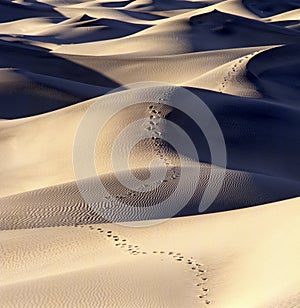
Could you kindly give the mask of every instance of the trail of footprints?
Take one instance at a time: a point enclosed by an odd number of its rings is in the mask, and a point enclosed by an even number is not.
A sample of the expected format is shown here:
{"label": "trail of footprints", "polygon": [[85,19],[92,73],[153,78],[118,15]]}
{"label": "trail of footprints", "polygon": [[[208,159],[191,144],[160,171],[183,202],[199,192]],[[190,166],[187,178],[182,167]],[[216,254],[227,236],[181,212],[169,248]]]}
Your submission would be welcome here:
{"label": "trail of footprints", "polygon": [[236,74],[236,73],[240,71],[240,67],[244,61],[251,58],[257,54],[261,52],[262,51],[256,51],[252,53],[247,55],[240,58],[235,62],[231,68],[231,70],[225,75],[221,84],[219,88],[219,92],[223,93],[225,89],[228,84]]}
{"label": "trail of footprints", "polygon": [[[163,180],[162,182],[168,182],[168,180],[174,180],[179,177],[178,169],[172,163],[168,157],[164,152],[162,139],[160,138],[162,134],[160,130],[162,120],[161,113],[159,105],[162,105],[165,100],[166,99],[160,98],[156,104],[158,107],[157,109],[154,104],[150,104],[148,108],[149,117],[146,121],[146,130],[148,131],[151,138],[154,142],[154,151],[157,158],[162,160],[168,169],[168,179]],[[155,184],[161,184],[160,182]]]}
{"label": "trail of footprints", "polygon": [[[114,233],[113,231],[91,225],[89,225],[89,230],[95,230],[103,234],[105,238],[111,241],[114,246],[133,256],[142,255],[156,255],[161,257],[163,256],[167,257],[161,261],[176,262],[183,264],[190,270],[192,275],[197,279],[195,285],[197,292],[197,296],[199,299],[201,304],[205,306],[211,304],[211,300],[209,298],[209,289],[207,285],[208,279],[206,274],[207,270],[203,264],[198,262],[195,258],[191,257],[188,258],[179,252],[174,251],[154,250],[149,252],[142,249],[138,245],[134,245],[128,242],[127,238],[122,238],[121,236]],[[79,227],[87,227],[82,225]]]}
{"label": "trail of footprints", "polygon": [[148,113],[149,117],[145,121],[144,126],[148,133],[150,138],[154,143],[154,148],[155,156],[163,161],[168,169],[167,172],[167,177],[163,180],[147,184],[143,184],[142,186],[138,187],[136,191],[128,189],[125,194],[121,194],[104,196],[104,202],[108,203],[105,207],[110,208],[115,199],[121,201],[129,197],[135,197],[139,192],[143,192],[148,191],[157,187],[163,183],[177,179],[180,175],[179,168],[173,165],[171,161],[165,153],[165,151],[163,148],[163,142],[161,138],[162,132],[160,131],[161,123],[162,119],[161,112],[159,105],[162,105],[165,100],[162,98],[160,98],[157,103],[149,104],[148,109]]}
{"label": "trail of footprints", "polygon": [[[187,258],[179,252],[171,251],[154,250],[150,252],[142,250],[138,245],[129,244],[128,240],[114,233],[110,230],[105,230],[101,227],[96,228],[92,225],[88,226],[90,230],[95,230],[101,233],[114,244],[114,246],[123,250],[133,256],[140,255],[150,255],[166,256],[166,260],[183,264],[189,268],[197,281],[195,285],[198,294],[197,295],[201,303],[205,305],[210,305],[211,301],[208,297],[209,290],[207,286],[208,277],[204,274],[207,272],[203,264],[197,262],[193,257]],[[136,190],[141,192],[152,187],[150,185],[155,187],[170,180],[174,180],[180,176],[178,170],[167,157],[164,152],[162,139],[160,137],[161,135],[160,126],[162,118],[160,108],[156,108],[155,106],[163,103],[164,99],[160,99],[158,103],[149,105],[148,109],[149,117],[145,123],[145,128],[149,133],[150,137],[154,142],[154,150],[156,157],[162,160],[168,169],[166,179],[160,181],[156,183],[144,184]],[[130,197],[136,197],[137,192],[129,190],[124,194],[120,194],[113,196],[105,196],[104,200],[109,203],[113,202],[114,198],[121,200]],[[79,227],[85,227],[87,226],[81,225]]]}

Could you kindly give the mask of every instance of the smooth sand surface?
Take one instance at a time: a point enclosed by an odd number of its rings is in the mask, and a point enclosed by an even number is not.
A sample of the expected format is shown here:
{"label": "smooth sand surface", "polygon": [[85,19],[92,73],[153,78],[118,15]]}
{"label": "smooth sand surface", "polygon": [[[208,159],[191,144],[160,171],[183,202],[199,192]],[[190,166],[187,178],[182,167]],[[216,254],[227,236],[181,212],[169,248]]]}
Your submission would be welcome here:
{"label": "smooth sand surface", "polygon": [[[300,5],[298,1],[252,0],[127,0],[123,1],[103,0],[86,1],[74,0],[9,1],[3,0],[0,4],[0,301],[0,307],[154,307],[279,308],[300,307],[300,163],[300,110],[299,105],[300,85]],[[216,194],[209,206],[200,210],[199,205],[203,199],[212,195]],[[187,135],[196,152],[189,151],[189,144],[183,141]],[[215,161],[210,146],[220,150]],[[221,158],[223,141],[226,147],[226,156]],[[99,193],[99,180],[107,190]],[[214,128],[217,122],[222,135]],[[224,158],[226,165],[218,164]],[[174,144],[183,146],[178,150]]]}

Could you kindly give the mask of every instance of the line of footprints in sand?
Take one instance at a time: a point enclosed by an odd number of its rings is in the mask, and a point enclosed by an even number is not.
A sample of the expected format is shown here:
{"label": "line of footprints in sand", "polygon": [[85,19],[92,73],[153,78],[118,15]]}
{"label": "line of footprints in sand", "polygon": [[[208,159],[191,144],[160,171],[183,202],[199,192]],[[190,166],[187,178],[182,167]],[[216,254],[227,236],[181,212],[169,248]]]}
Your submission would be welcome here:
{"label": "line of footprints in sand", "polygon": [[[163,160],[164,164],[168,167],[172,167],[170,169],[171,176],[170,174],[170,180],[174,180],[179,177],[179,174],[176,167],[172,165],[170,161],[166,155],[164,155],[164,152],[162,148],[162,144],[160,127],[162,120],[161,116],[161,112],[159,108],[155,108],[154,104],[148,106],[149,119],[146,120],[146,130],[149,132],[151,139],[155,141],[154,146],[155,146],[154,151],[157,158]],[[160,97],[157,104],[162,104],[164,101],[164,99]],[[167,182],[168,180],[166,179],[161,182]],[[161,183],[157,183],[155,184],[159,184]]]}
{"label": "line of footprints in sand", "polygon": [[[106,230],[103,228],[91,225],[87,227],[91,230],[95,230],[101,233],[114,244],[114,246],[123,250],[133,256],[150,254],[155,255],[166,256],[168,259],[161,259],[165,261],[177,262],[185,265],[191,270],[197,281],[196,285],[198,292],[198,297],[205,306],[211,304],[211,300],[208,298],[208,294],[209,290],[207,286],[208,279],[206,275],[207,270],[203,264],[199,263],[192,257],[187,258],[180,253],[181,252],[172,251],[154,250],[150,252],[143,250],[137,245],[130,244],[126,238],[122,238],[121,236],[116,234],[110,230]],[[86,227],[81,225],[80,227]]]}
{"label": "line of footprints in sand", "polygon": [[[155,182],[148,184],[144,184],[136,190],[139,192],[148,191],[150,187],[154,188],[165,182],[174,180],[180,176],[179,168],[175,167],[164,153],[164,151],[162,148],[162,143],[160,127],[161,121],[162,120],[161,116],[161,112],[159,108],[155,108],[155,104],[150,104],[148,107],[148,111],[149,117],[146,119],[144,124],[145,128],[149,134],[149,138],[153,139],[155,148],[154,147],[155,156],[163,161],[165,165],[169,168],[168,175],[166,179]],[[118,194],[114,196],[105,196],[104,199],[107,202],[113,202],[113,199],[121,200],[130,197],[136,197],[137,192],[132,190],[128,190],[125,194]],[[163,103],[164,99],[160,98],[156,104],[157,105]]]}
{"label": "line of footprints in sand", "polygon": [[225,89],[227,85],[228,84],[239,70],[239,66],[246,60],[251,58],[257,54],[261,52],[262,51],[256,51],[252,53],[238,59],[231,68],[231,72],[230,70],[224,77],[220,87],[219,88],[219,92],[221,92],[222,93]]}

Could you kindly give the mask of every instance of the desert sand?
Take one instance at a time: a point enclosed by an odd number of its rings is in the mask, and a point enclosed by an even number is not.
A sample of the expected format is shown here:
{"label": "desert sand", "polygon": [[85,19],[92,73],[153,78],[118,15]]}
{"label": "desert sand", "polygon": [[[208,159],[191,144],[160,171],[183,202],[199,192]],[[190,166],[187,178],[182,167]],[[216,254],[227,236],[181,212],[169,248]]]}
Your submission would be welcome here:
{"label": "desert sand", "polygon": [[[126,1],[34,0],[2,0],[0,4],[0,119],[0,307],[154,307],[279,308],[300,307],[300,136],[300,110],[299,105],[300,85],[300,5],[299,1],[251,0],[130,0]],[[209,200],[206,207],[201,207],[203,200]]]}

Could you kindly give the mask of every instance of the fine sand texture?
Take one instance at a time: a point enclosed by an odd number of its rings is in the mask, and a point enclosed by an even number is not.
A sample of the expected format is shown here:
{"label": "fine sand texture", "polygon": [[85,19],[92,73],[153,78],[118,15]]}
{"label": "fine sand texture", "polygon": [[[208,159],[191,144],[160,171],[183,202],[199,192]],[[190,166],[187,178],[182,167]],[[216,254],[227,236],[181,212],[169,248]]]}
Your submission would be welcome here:
{"label": "fine sand texture", "polygon": [[300,308],[300,4],[299,0],[61,0],[0,0],[0,307],[22,308],[27,307],[94,307],[113,308],[150,307],[186,308],[203,307],[230,308]]}

